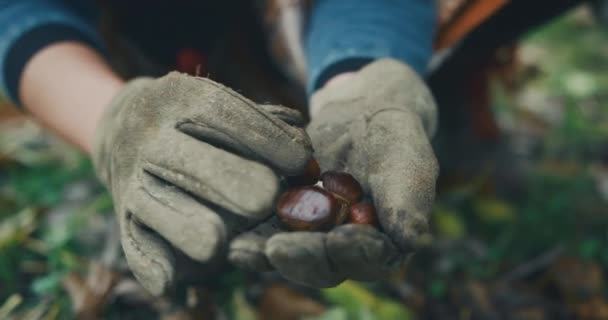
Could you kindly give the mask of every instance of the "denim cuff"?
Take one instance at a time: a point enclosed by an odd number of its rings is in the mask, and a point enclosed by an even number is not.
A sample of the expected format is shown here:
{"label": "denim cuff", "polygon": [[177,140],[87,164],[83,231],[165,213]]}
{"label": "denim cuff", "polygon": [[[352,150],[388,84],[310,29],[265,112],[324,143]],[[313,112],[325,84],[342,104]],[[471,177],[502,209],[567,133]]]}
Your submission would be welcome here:
{"label": "denim cuff", "polygon": [[306,36],[306,50],[308,70],[307,91],[309,96],[332,76],[340,72],[355,71],[363,66],[352,61],[363,61],[368,62],[383,58],[394,58],[408,64],[422,76],[426,75],[427,66],[431,56],[436,25],[436,13],[434,1],[428,0],[316,0],[312,9]]}
{"label": "denim cuff", "polygon": [[324,86],[326,82],[335,76],[342,73],[356,71],[360,69],[375,59],[369,58],[353,57],[355,58],[347,58],[339,61],[329,66],[322,71],[317,78],[316,82],[314,83],[313,92],[320,88]]}
{"label": "denim cuff", "polygon": [[24,67],[32,56],[41,49],[53,43],[61,41],[80,41],[98,48],[102,47],[102,40],[94,28],[93,23],[73,12],[68,8],[59,3],[38,1],[16,1],[9,5],[0,6],[0,93],[10,99],[14,104],[19,105],[18,95],[20,78]]}

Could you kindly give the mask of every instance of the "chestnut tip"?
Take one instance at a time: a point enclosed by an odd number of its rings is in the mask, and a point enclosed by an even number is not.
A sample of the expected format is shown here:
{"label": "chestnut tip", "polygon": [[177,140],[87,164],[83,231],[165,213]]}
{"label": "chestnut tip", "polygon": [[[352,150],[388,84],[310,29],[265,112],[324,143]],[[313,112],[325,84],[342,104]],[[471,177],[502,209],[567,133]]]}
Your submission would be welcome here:
{"label": "chestnut tip", "polygon": [[312,185],[316,184],[319,180],[321,175],[321,170],[319,164],[317,160],[312,157],[308,162],[304,171],[302,174],[293,176],[287,176],[286,179],[289,186],[294,187],[299,186]]}
{"label": "chestnut tip", "polygon": [[343,198],[350,203],[356,203],[362,200],[363,196],[363,190],[360,184],[351,174],[343,172],[333,171],[326,171],[321,176],[321,180],[323,184],[323,188]]}

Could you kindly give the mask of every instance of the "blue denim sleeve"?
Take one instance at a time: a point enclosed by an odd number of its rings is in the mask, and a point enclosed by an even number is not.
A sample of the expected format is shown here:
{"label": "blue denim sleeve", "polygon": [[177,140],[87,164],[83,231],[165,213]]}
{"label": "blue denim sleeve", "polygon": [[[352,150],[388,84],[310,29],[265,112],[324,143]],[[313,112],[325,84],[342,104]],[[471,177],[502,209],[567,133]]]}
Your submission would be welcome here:
{"label": "blue denim sleeve", "polygon": [[424,77],[431,55],[437,19],[435,0],[316,0],[312,9],[306,36],[306,51],[308,67],[308,79],[307,88],[310,95],[333,75],[346,71],[353,71],[375,59],[389,57],[404,61]]}
{"label": "blue denim sleeve", "polygon": [[37,51],[50,44],[58,41],[73,40],[86,42],[96,47],[101,48],[101,40],[95,29],[95,10],[93,0],[0,0],[0,94],[4,95],[18,105],[18,85],[22,70],[27,62]]}

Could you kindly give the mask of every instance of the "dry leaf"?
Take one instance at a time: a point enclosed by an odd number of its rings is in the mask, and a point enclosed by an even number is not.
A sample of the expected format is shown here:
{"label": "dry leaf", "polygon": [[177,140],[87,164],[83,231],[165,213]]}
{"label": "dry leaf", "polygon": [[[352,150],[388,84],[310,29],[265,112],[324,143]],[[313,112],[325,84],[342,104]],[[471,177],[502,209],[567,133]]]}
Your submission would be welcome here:
{"label": "dry leaf", "polygon": [[62,281],[63,286],[70,296],[76,319],[85,319],[89,320],[96,319],[101,319],[102,313],[112,294],[112,290],[118,279],[118,275],[106,267],[98,263],[94,262],[90,266],[85,280],[79,275],[73,272],[67,275]]}
{"label": "dry leaf", "polygon": [[283,285],[272,285],[266,289],[263,295],[258,312],[259,312],[259,319],[268,320],[297,320],[307,316],[319,316],[325,312],[325,307],[318,302],[287,286]]}
{"label": "dry leaf", "polygon": [[563,257],[556,261],[549,272],[550,276],[552,282],[558,290],[561,296],[568,302],[572,303],[586,300],[590,297],[598,295],[601,293],[603,286],[603,276],[601,267],[595,263],[583,261],[579,259],[568,257]]}
{"label": "dry leaf", "polygon": [[603,297],[599,296],[596,296],[588,301],[577,305],[576,309],[577,319],[586,320],[604,319],[608,319],[608,305]]}

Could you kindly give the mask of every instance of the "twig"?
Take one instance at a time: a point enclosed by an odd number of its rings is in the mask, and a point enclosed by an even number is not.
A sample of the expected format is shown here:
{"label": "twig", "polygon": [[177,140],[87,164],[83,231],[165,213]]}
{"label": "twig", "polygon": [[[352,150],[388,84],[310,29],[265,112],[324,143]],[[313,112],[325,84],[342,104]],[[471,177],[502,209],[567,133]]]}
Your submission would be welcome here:
{"label": "twig", "polygon": [[564,250],[564,248],[560,245],[547,251],[539,256],[525,263],[518,266],[514,269],[504,275],[500,280],[507,282],[515,280],[524,278],[530,275],[539,270],[547,267],[561,255]]}

